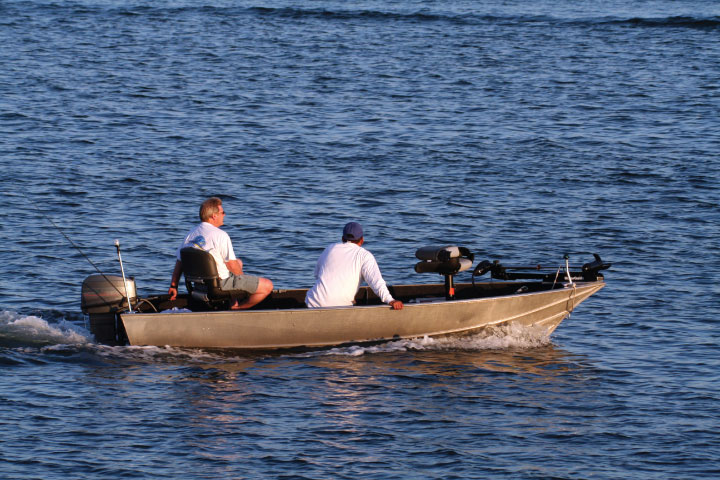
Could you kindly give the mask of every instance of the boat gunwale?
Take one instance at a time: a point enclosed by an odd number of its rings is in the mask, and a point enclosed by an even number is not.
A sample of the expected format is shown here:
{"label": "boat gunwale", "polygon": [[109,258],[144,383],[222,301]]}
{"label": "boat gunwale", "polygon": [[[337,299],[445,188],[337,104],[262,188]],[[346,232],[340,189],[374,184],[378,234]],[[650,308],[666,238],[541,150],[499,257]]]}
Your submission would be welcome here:
{"label": "boat gunwale", "polygon": [[[291,308],[274,308],[239,310],[180,311],[144,312],[121,312],[121,317],[128,314],[134,315],[151,316],[161,315],[170,316],[211,315],[215,316],[226,315],[267,314],[333,311],[352,309],[387,309],[391,307],[386,304],[376,305],[357,305],[309,308],[305,307]],[[543,295],[553,292],[564,291],[574,291],[579,288],[594,285],[599,285],[598,290],[606,285],[604,279],[586,282],[563,283],[563,288],[553,288],[545,290],[530,292],[525,292],[464,299],[455,299],[451,300],[443,299],[435,301],[421,302],[405,302],[402,308],[435,307],[451,304],[472,303],[496,300],[500,298],[507,298],[524,296]],[[421,286],[433,286],[442,284],[412,284],[408,285],[397,285],[402,287]],[[278,292],[296,291],[308,290],[306,289],[277,289]],[[507,282],[508,285],[515,283],[528,283],[526,282]],[[497,284],[506,282],[486,282]]]}

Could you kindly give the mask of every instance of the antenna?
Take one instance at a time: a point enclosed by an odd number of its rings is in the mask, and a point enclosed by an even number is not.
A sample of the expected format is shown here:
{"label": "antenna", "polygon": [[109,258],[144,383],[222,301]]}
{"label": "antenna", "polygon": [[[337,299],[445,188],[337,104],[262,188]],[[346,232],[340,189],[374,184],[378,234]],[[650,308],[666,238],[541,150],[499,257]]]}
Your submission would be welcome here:
{"label": "antenna", "polygon": [[118,239],[116,239],[114,244],[115,244],[120,265],[123,279],[123,283],[125,288],[125,294],[127,301],[128,305],[129,313],[134,313],[132,307],[128,291],[128,287],[126,278],[122,261],[120,250],[120,243]]}

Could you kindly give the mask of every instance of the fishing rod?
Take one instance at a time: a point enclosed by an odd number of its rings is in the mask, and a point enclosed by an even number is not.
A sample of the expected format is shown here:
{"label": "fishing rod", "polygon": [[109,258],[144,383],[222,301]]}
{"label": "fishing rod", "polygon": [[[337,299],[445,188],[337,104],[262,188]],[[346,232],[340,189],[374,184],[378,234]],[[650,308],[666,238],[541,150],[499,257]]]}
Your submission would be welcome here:
{"label": "fishing rod", "polygon": [[98,268],[82,250],[79,246],[74,243],[69,237],[48,215],[44,213],[34,201],[22,192],[20,192],[23,197],[30,202],[37,211],[39,213],[56,229],[60,232],[63,236],[95,269],[99,273],[104,276],[103,272]]}
{"label": "fishing rod", "polygon": [[[128,303],[128,307],[132,313],[132,307],[129,300],[127,282],[125,278],[124,270],[122,265],[122,261],[120,261],[123,275],[123,283],[125,287],[125,296],[118,288],[112,280],[106,276],[106,275],[65,232],[44,212],[40,208],[34,201],[23,192],[19,193],[34,207],[36,211],[50,223],[53,227],[59,231],[62,235],[100,275],[104,278],[108,285],[115,289],[119,295],[127,297]],[[102,293],[95,290],[95,289],[88,285],[88,287],[95,292],[98,296],[102,297]],[[118,252],[118,256],[120,258],[119,243],[116,239],[116,245]]]}

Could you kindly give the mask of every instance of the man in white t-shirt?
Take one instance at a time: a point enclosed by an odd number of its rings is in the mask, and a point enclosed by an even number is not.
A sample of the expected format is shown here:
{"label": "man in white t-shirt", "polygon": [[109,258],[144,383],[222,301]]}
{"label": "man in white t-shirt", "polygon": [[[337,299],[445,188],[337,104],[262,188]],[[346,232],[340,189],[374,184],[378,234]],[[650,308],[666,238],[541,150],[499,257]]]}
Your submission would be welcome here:
{"label": "man in white t-shirt", "polygon": [[190,231],[177,251],[177,258],[169,290],[170,300],[174,300],[177,296],[177,290],[182,272],[182,264],[180,260],[180,249],[191,246],[208,251],[216,261],[218,274],[221,279],[221,288],[225,290],[244,290],[250,295],[246,301],[239,305],[236,299],[231,309],[246,309],[255,305],[272,293],[273,285],[269,279],[243,274],[242,261],[235,256],[229,235],[218,227],[224,224],[225,212],[220,198],[213,197],[208,199],[201,205],[199,215],[202,222]]}
{"label": "man in white t-shirt", "polygon": [[362,227],[357,222],[349,222],[343,229],[342,243],[338,243],[328,246],[319,257],[315,270],[316,283],[307,293],[305,299],[306,305],[310,308],[340,306],[350,306],[354,304],[354,299],[362,279],[368,284],[383,302],[388,304],[397,311],[403,308],[403,302],[393,299],[383,279],[374,256],[367,250],[362,247],[364,240]]}

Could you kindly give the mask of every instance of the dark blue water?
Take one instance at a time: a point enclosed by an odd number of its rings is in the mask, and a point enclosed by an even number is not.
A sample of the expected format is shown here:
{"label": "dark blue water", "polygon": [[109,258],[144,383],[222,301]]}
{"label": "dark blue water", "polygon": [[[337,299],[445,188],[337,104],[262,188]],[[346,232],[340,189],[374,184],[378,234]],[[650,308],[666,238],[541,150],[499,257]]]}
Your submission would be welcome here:
{"label": "dark blue water", "polygon": [[[0,162],[3,207],[0,214],[0,472],[3,479],[128,478],[500,478],[617,479],[718,478],[720,474],[719,301],[720,4],[713,1],[359,1],[33,1],[0,2]],[[141,295],[167,290],[177,243],[195,222],[199,203],[209,195],[223,196],[227,228],[247,271],[271,278],[277,287],[309,287],[316,257],[350,219],[363,223],[368,244],[389,284],[438,281],[413,273],[414,252],[419,246],[449,242],[472,248],[479,258],[559,265],[565,252],[581,264],[595,251],[613,263],[606,288],[582,305],[549,339],[516,329],[464,340],[397,342],[372,348],[341,348],[305,354],[251,355],[242,352],[101,346],[88,333],[79,305],[80,282],[96,269],[119,274],[113,240],[121,242],[126,271],[136,279]]]}

